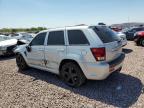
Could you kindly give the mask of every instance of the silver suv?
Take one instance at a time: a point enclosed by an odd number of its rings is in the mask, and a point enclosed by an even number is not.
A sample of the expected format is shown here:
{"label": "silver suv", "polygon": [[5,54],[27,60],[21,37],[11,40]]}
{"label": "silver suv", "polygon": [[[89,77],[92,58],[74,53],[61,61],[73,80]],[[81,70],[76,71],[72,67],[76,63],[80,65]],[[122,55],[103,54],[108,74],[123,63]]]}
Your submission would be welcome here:
{"label": "silver suv", "polygon": [[19,68],[21,70],[27,69],[29,67],[33,67],[39,69],[44,70],[60,75],[60,76],[68,86],[77,87],[83,84],[86,80],[86,79],[95,80],[102,80],[106,78],[112,73],[116,71],[120,71],[121,70],[123,61],[124,61],[125,55],[122,51],[122,43],[121,41],[114,32],[107,27],[105,26],[76,26],[72,27],[68,27],[52,29],[40,32],[28,45],[23,45],[19,47],[15,50],[16,56],[16,61]]}

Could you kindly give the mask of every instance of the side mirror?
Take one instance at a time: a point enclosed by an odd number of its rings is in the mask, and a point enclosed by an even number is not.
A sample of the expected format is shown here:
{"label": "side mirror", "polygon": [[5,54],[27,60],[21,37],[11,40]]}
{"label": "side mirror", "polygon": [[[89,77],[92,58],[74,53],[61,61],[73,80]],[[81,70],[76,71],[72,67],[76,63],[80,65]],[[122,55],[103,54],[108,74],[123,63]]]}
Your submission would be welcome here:
{"label": "side mirror", "polygon": [[26,46],[27,51],[30,52],[31,52],[31,46],[27,45],[29,46]]}

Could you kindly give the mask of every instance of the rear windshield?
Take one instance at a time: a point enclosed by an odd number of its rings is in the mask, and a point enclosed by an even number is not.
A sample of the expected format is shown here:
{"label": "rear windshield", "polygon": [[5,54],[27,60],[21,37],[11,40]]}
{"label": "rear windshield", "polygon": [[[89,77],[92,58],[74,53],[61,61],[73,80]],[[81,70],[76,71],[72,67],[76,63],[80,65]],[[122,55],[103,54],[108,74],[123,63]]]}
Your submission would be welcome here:
{"label": "rear windshield", "polygon": [[97,34],[102,41],[103,43],[107,43],[120,40],[116,33],[112,31],[112,30],[105,26],[97,26],[93,27],[94,32]]}

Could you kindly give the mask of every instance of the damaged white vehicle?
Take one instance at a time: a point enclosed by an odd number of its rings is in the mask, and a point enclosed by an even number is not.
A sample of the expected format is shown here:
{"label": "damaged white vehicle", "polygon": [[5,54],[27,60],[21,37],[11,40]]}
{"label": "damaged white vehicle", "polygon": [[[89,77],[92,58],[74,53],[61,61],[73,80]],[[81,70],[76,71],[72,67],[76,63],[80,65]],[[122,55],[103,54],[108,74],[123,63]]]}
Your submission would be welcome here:
{"label": "damaged white vehicle", "polygon": [[34,38],[30,35],[27,34],[29,33],[22,33],[20,34],[20,33],[16,35],[17,34],[15,34],[7,36],[3,35],[0,35],[0,56],[3,55],[10,55],[15,53],[13,52],[15,48],[19,45],[27,44]]}
{"label": "damaged white vehicle", "polygon": [[0,56],[3,55],[7,55],[14,54],[13,49],[16,47],[17,43],[17,39],[13,39],[10,37],[2,35],[0,35]]}

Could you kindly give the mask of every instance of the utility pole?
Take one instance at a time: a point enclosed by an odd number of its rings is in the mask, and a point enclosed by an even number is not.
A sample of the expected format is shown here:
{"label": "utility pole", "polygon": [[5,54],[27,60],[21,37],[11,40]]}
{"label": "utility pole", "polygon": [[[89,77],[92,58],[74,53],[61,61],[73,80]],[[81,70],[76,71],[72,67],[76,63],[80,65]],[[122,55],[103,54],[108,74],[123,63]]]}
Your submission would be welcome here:
{"label": "utility pole", "polygon": [[130,17],[128,15],[128,28],[130,28]]}

